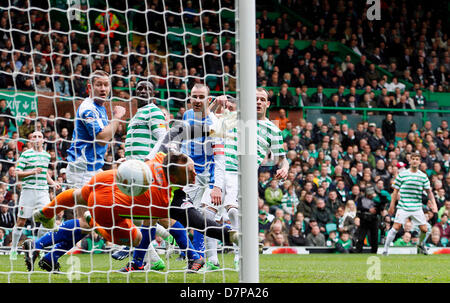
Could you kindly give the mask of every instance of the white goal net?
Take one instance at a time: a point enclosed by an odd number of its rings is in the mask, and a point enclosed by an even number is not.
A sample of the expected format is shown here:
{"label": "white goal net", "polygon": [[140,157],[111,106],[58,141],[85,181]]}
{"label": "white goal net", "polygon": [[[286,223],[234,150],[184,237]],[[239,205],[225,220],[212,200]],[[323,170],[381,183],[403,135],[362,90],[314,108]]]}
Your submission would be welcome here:
{"label": "white goal net", "polygon": [[[208,123],[206,108],[220,96],[226,95],[224,106],[237,100],[239,110],[238,52],[237,0],[132,0],[128,1],[108,0],[8,0],[0,3],[0,128],[2,212],[2,225],[0,229],[0,282],[190,282],[239,282],[239,249],[224,238],[216,241],[212,248],[216,254],[211,254],[210,237],[205,237],[203,250],[197,248],[196,228],[189,228],[184,232],[198,253],[204,254],[205,263],[199,274],[188,275],[192,262],[176,240],[173,233],[161,223],[152,229],[145,225],[147,217],[131,217],[136,225],[128,230],[132,242],[134,238],[133,229],[140,232],[142,238],[149,237],[148,241],[162,261],[158,266],[148,252],[135,269],[133,266],[135,248],[95,231],[104,228],[108,231],[125,228],[117,222],[105,227],[98,223],[86,236],[76,235],[82,229],[75,223],[79,215],[73,205],[52,209],[57,227],[51,234],[52,243],[37,242],[46,235],[42,224],[35,223],[32,212],[23,209],[39,209],[59,195],[72,188],[81,188],[94,173],[116,169],[121,158],[143,160],[162,136],[157,129],[171,126],[171,121],[195,119],[195,102],[205,100],[200,123]],[[193,158],[197,175],[195,186],[203,188],[195,196],[219,186],[216,180],[225,178],[225,165],[221,177],[215,155],[226,155],[227,144],[225,138],[216,141],[208,137],[184,139],[180,150]],[[218,224],[233,228],[226,209],[219,207],[212,218],[200,201],[197,207],[204,217],[210,217]],[[93,74],[100,70],[106,72],[111,89],[101,88]],[[152,84],[145,89],[153,89],[154,95],[141,95],[137,88],[139,82]],[[207,88],[206,95],[192,92],[196,84],[203,84]],[[36,130],[43,134],[42,146],[37,143]],[[27,267],[26,258],[33,259],[33,268]],[[68,231],[72,236],[55,234],[62,230]],[[41,263],[51,254],[53,262]],[[211,113],[216,119],[223,109]],[[112,212],[115,204],[107,206]],[[96,104],[96,97],[104,101]],[[94,210],[90,208],[91,214],[95,218]],[[60,237],[66,237],[62,245]],[[112,255],[122,252],[118,258]]]}

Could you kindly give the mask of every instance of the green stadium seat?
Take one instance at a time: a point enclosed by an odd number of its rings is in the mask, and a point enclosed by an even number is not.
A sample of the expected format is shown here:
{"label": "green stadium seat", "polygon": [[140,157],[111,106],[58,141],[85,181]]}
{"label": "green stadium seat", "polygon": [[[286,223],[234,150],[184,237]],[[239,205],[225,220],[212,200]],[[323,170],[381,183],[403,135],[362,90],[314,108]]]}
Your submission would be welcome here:
{"label": "green stadium seat", "polygon": [[[440,106],[440,108],[439,106],[440,110],[448,110],[446,111],[450,110],[450,106]],[[440,115],[441,117],[445,117],[450,118],[450,113],[440,113]]]}
{"label": "green stadium seat", "polygon": [[425,104],[425,108],[430,109],[439,109],[439,103],[436,101],[427,101]]}
{"label": "green stadium seat", "polygon": [[435,121],[441,120],[439,119],[441,118],[439,113],[435,112],[430,112],[426,114],[427,120],[433,122],[431,123],[435,124]]}
{"label": "green stadium seat", "polygon": [[395,117],[397,132],[405,132],[407,133],[410,129],[410,127],[412,123],[416,123],[420,129],[421,125],[422,127],[422,122],[421,118],[416,115],[414,116],[397,116]]}
{"label": "green stadium seat", "polygon": [[363,121],[362,116],[363,115],[357,114],[346,114],[349,127],[353,129],[356,129],[358,123]]}
{"label": "green stadium seat", "polygon": [[320,109],[308,109],[306,112],[306,119],[307,121],[312,123],[315,124],[318,118],[319,118],[323,115],[322,114]]}
{"label": "green stadium seat", "polygon": [[368,115],[367,118],[368,122],[371,123],[375,123],[377,128],[381,128],[382,124],[382,122],[385,118],[385,116],[383,115]]}
{"label": "green stadium seat", "polygon": [[325,227],[326,231],[326,234],[328,234],[332,231],[337,231],[337,224],[333,223],[328,223],[328,225],[327,223]]}

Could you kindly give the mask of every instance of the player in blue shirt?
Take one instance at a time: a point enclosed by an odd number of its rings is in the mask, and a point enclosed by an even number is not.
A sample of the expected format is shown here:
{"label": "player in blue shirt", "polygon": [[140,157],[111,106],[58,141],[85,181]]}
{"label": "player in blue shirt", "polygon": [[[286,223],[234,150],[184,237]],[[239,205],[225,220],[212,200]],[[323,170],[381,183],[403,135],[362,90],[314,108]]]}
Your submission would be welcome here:
{"label": "player in blue shirt", "polygon": [[72,138],[72,143],[68,151],[67,181],[71,186],[80,188],[102,169],[108,142],[112,139],[121,119],[126,113],[125,107],[119,106],[113,107],[113,116],[110,124],[104,104],[109,98],[111,89],[111,85],[108,73],[100,70],[91,74],[88,88],[90,95],[81,104],[76,112],[75,125]]}
{"label": "player in blue shirt", "polygon": [[[207,218],[214,220],[217,214],[218,208],[222,203],[222,195],[225,171],[225,159],[224,144],[222,139],[205,136],[201,136],[183,142],[181,151],[194,160],[196,173],[195,184],[185,187],[184,190],[192,201],[195,207],[202,210]],[[209,109],[209,102],[211,98],[209,95],[209,88],[203,84],[195,84],[191,91],[191,103],[193,108],[184,113],[183,120],[190,125],[196,125],[201,124],[212,125],[216,122],[217,118]],[[208,256],[207,269],[218,269],[217,244],[217,240],[207,237],[206,240],[206,256]],[[193,244],[196,249],[200,251],[205,251],[205,242],[203,234],[195,231]]]}

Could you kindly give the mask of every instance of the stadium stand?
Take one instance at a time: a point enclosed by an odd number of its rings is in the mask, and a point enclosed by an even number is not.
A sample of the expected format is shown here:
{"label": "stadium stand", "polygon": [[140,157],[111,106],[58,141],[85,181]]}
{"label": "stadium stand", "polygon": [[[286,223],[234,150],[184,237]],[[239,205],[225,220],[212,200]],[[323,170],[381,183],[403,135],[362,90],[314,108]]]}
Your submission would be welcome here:
{"label": "stadium stand", "polygon": [[[264,193],[273,176],[273,169],[267,166],[259,171],[260,213],[264,211],[268,217],[260,216],[260,240],[266,245],[279,245],[264,238],[272,232],[284,233],[287,238],[291,228],[296,228],[304,241],[317,220],[316,200],[324,198],[329,218],[322,232],[327,240],[334,226],[338,233],[347,230],[355,240],[359,222],[354,204],[364,188],[375,183],[381,175],[385,176],[383,190],[390,192],[393,179],[408,161],[408,152],[425,150],[423,161],[428,164],[422,168],[429,177],[438,202],[439,214],[432,215],[425,205],[431,227],[441,225],[442,215],[450,213],[450,140],[448,122],[450,115],[448,8],[438,2],[389,0],[382,2],[382,21],[368,21],[365,17],[365,1],[349,1],[283,0],[279,1],[257,1],[257,83],[271,91],[271,119],[277,121],[278,109],[284,108],[293,127],[285,132],[285,146],[291,166],[287,182],[278,184],[286,201],[292,201],[290,214],[280,202],[278,212],[271,212],[264,200]],[[78,102],[87,96],[86,80],[91,72],[101,68],[113,74],[113,98],[122,102],[133,96],[135,85],[140,78],[152,77],[160,105],[169,107],[172,117],[191,105],[184,102],[190,87],[207,73],[215,74],[206,81],[213,93],[235,94],[236,89],[236,67],[233,53],[234,41],[225,31],[219,36],[206,35],[206,50],[223,56],[207,56],[203,62],[196,57],[204,51],[196,34],[182,40],[177,33],[181,21],[193,34],[200,31],[200,17],[187,14],[167,16],[165,21],[162,14],[138,12],[143,1],[128,1],[128,7],[133,7],[130,26],[142,30],[128,38],[125,31],[112,37],[100,34],[87,35],[87,23],[94,24],[99,12],[94,11],[69,25],[78,32],[68,34],[69,24],[58,10],[44,11],[49,7],[47,1],[32,1],[34,6],[43,8],[30,11],[30,19],[22,10],[28,1],[15,1],[16,9],[0,10],[0,116],[0,151],[1,173],[0,194],[2,218],[0,228],[6,231],[1,245],[7,246],[10,221],[4,213],[16,215],[21,186],[16,184],[14,164],[23,148],[29,145],[28,134],[34,129],[44,129],[47,151],[52,155],[51,164],[53,179],[61,181],[65,190],[65,152],[72,135],[74,111],[72,100]],[[125,124],[107,151],[105,169],[112,168],[124,152]],[[188,47],[193,54],[184,60],[169,55],[169,71],[156,55],[168,52],[175,54]],[[20,91],[21,112],[26,114],[25,118],[16,117],[7,111],[15,91]],[[393,115],[394,138],[387,141],[382,127],[388,113]],[[392,225],[385,209],[380,218],[380,244]],[[213,29],[218,32],[219,21],[204,15],[201,23],[203,30]],[[162,12],[163,4],[176,7],[181,1],[155,0],[150,2],[155,11]],[[449,235],[434,227],[432,232],[440,235],[440,242],[430,242],[429,246],[447,246]],[[225,28],[233,26],[234,15],[224,11],[220,21]],[[331,205],[332,192],[337,192],[337,204],[345,209],[343,217]],[[202,9],[218,9],[218,1],[202,1]],[[314,194],[310,212],[304,213],[307,193]],[[168,36],[169,44],[163,42],[164,21],[172,34]],[[119,32],[124,26],[121,14],[116,12]],[[271,222],[283,221],[283,228],[271,229]],[[318,86],[323,88],[323,103],[317,99]],[[146,19],[153,20],[152,34],[145,36],[149,29]],[[219,7],[232,6],[232,1],[222,0]],[[379,170],[374,164],[381,159],[386,167]],[[36,91],[40,94],[37,107],[32,101]],[[199,11],[198,1],[192,1],[192,11]],[[125,9],[117,0],[112,8]],[[338,188],[338,180],[344,180],[344,189]],[[182,82],[175,76],[186,76],[186,82]],[[36,30],[30,35],[22,34],[29,29]],[[370,171],[369,180],[363,176],[366,170]],[[323,167],[327,169],[325,177],[320,175]],[[289,191],[290,186],[294,186],[294,197]],[[48,1],[54,6],[60,1]],[[335,241],[326,241],[332,247]],[[91,38],[91,50],[87,42]],[[98,9],[103,9],[99,0]]]}

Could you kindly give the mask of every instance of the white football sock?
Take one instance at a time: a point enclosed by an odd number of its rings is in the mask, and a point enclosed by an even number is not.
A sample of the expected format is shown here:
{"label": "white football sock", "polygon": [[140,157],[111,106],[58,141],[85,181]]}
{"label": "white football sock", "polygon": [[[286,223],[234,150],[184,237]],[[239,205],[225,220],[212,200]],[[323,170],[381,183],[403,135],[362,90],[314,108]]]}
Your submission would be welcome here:
{"label": "white football sock", "polygon": [[[211,262],[216,265],[220,262],[218,262],[217,245],[218,241],[219,240],[205,236],[205,254],[208,260]],[[210,209],[205,209],[204,212],[206,218],[213,220],[215,220],[216,213]]]}
{"label": "white football sock", "polygon": [[384,251],[387,252],[390,245],[393,241],[394,240],[397,233],[397,232],[398,231],[393,228],[392,227],[389,231],[387,236],[386,239],[384,247]]}

